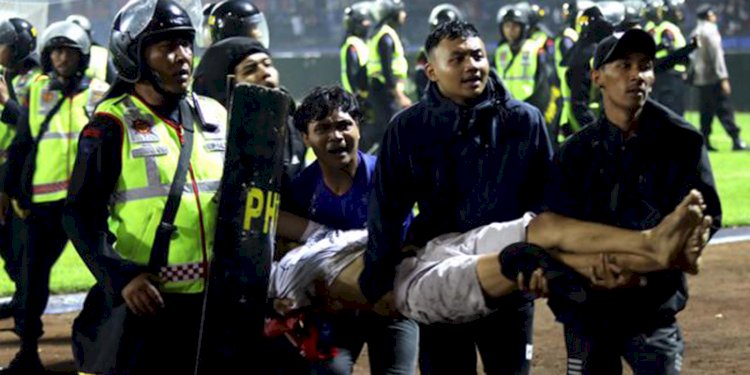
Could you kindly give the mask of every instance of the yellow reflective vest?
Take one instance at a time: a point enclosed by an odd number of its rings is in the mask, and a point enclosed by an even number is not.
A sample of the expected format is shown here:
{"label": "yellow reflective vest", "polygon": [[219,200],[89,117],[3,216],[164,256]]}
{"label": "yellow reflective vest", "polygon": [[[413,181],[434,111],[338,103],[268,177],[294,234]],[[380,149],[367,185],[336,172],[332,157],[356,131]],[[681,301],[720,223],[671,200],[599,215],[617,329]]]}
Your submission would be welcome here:
{"label": "yellow reflective vest", "polygon": [[578,33],[572,27],[567,27],[560,36],[556,39],[555,48],[555,67],[560,83],[560,87],[563,103],[559,123],[564,124],[569,123],[577,131],[580,127],[572,112],[571,95],[571,90],[566,78],[567,66],[563,66],[561,65],[563,57],[562,55],[561,48],[564,39],[567,38],[573,41],[573,43],[577,42],[579,37]]}
{"label": "yellow reflective vest", "polygon": [[86,71],[87,76],[106,82],[107,78],[109,52],[107,48],[99,45],[92,45],[90,51],[89,67]]}
{"label": "yellow reflective vest", "polygon": [[383,36],[387,34],[391,37],[394,43],[394,49],[393,58],[390,63],[394,76],[398,79],[406,80],[408,73],[408,63],[404,51],[403,45],[397,33],[391,26],[384,24],[374,36],[369,40],[368,45],[369,51],[367,65],[367,74],[370,80],[375,79],[385,84],[385,78],[383,75],[382,61],[378,51],[378,45]]}
{"label": "yellow reflective vest", "polygon": [[[88,122],[97,102],[103,97],[109,87],[105,82],[93,78],[86,89],[73,96],[63,97],[61,92],[50,87],[53,82],[52,78],[44,76],[31,85],[29,95],[29,128],[31,139],[40,139],[36,149],[35,164],[32,181],[32,203],[42,203],[58,201],[66,198],[68,185],[76,157],[80,132]],[[39,138],[42,124],[50,111],[61,99],[63,103],[56,114],[51,118],[47,129]]]}
{"label": "yellow reflective vest", "polygon": [[367,91],[362,91],[358,88],[355,93],[355,88],[349,80],[347,72],[347,56],[349,47],[353,45],[358,57],[359,69],[367,69],[369,51],[367,45],[364,40],[356,36],[350,35],[346,39],[340,50],[340,56],[341,78],[342,85],[345,90],[350,93],[359,95],[363,97],[367,96]]}
{"label": "yellow reflective vest", "polygon": [[[19,106],[28,107],[28,95],[31,84],[43,77],[40,68],[33,68],[23,74],[14,77],[11,83],[13,87]],[[15,128],[15,124],[7,124],[1,121],[0,122],[0,165],[4,164],[7,160],[8,150],[16,133]],[[0,114],[4,110],[4,106],[0,104]]]}
{"label": "yellow reflective vest", "polygon": [[[148,265],[157,228],[161,221],[174,174],[177,168],[184,128],[160,117],[137,97],[126,94],[102,102],[97,109],[97,114],[105,114],[119,121],[123,132],[122,152],[122,168],[113,194],[108,225],[110,232],[116,236],[114,250],[123,258],[142,265]],[[174,223],[176,230],[169,243],[168,264],[160,269],[160,275],[166,282],[159,287],[165,293],[199,293],[204,289],[207,267],[213,246],[218,210],[216,195],[222,174],[226,142],[226,110],[217,102],[211,99],[194,95],[193,111],[203,115],[202,123],[195,115],[193,145],[186,182]],[[216,127],[206,127],[200,124],[211,124]]]}
{"label": "yellow reflective vest", "polygon": [[539,46],[536,40],[530,39],[526,39],[523,43],[519,51],[514,55],[511,50],[509,43],[505,42],[498,47],[495,53],[495,64],[497,72],[508,89],[513,98],[523,101],[527,99],[534,93],[535,83],[535,79],[538,67],[538,62],[537,55],[539,50]]}
{"label": "yellow reflective vest", "polygon": [[[654,32],[655,41],[658,49],[655,57],[659,59],[667,57],[671,51],[661,47],[663,40],[663,35],[665,31],[669,31],[674,37],[674,44],[673,46],[675,50],[686,46],[686,41],[680,29],[674,24],[668,21],[663,21],[655,27]],[[676,64],[673,68],[673,70],[679,73],[683,73],[687,70],[685,64]]]}

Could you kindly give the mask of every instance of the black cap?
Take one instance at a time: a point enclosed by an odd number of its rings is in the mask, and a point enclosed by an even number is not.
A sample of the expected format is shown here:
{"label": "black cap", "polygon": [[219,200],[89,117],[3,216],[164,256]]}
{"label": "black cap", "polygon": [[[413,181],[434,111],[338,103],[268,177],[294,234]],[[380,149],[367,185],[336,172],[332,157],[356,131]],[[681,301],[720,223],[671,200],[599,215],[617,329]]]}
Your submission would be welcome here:
{"label": "black cap", "polygon": [[638,52],[643,53],[651,59],[655,59],[656,46],[653,37],[648,33],[640,29],[631,29],[621,34],[618,33],[603,39],[598,45],[595,52],[593,64],[593,69],[599,69],[605,64],[625,57],[631,53]]}

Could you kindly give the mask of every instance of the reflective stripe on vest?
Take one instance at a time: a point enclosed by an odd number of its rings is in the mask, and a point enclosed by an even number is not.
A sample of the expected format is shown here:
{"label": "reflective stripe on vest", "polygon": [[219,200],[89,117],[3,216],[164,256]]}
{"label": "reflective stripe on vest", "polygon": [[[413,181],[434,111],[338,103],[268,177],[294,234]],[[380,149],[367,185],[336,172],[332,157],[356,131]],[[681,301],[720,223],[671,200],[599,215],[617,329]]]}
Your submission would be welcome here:
{"label": "reflective stripe on vest", "polygon": [[522,101],[527,99],[533,94],[535,85],[535,78],[538,64],[537,55],[539,49],[536,40],[526,39],[517,54],[513,56],[509,43],[503,43],[497,49],[495,55],[495,63],[497,71],[508,89],[512,97]]}
{"label": "reflective stripe on vest", "polygon": [[92,45],[90,51],[89,67],[86,71],[86,75],[92,78],[95,78],[101,81],[106,81],[107,77],[109,53],[108,49],[102,46],[96,45]]}
{"label": "reflective stripe on vest", "polygon": [[561,65],[563,57],[561,47],[565,38],[569,39],[574,43],[578,41],[579,35],[573,28],[567,27],[557,39],[555,44],[555,65],[560,84],[561,93],[563,102],[559,123],[561,124],[572,123],[571,126],[579,127],[572,111],[571,96],[571,90],[566,78],[566,73],[569,67]]}
{"label": "reflective stripe on vest", "polygon": [[394,29],[385,23],[379,30],[378,33],[369,40],[368,45],[369,51],[367,65],[367,76],[371,79],[376,79],[385,84],[385,78],[382,73],[382,65],[381,58],[378,52],[378,45],[383,36],[388,34],[394,42],[394,50],[391,63],[390,61],[394,77],[401,79],[406,79],[408,72],[408,64],[400,38]]}
{"label": "reflective stripe on vest", "polygon": [[[113,248],[120,256],[140,265],[148,265],[157,227],[160,223],[180,153],[182,128],[161,118],[135,96],[124,95],[101,102],[97,113],[105,113],[119,120],[123,128],[122,167],[112,198],[108,222],[109,230],[117,237]],[[209,132],[194,120],[193,147],[187,181],[174,222],[176,230],[170,241],[167,265],[161,269],[160,275],[167,280],[160,287],[162,291],[170,293],[198,293],[204,289],[207,264],[213,244],[217,217],[218,203],[215,199],[222,173],[226,140],[226,110],[214,100],[196,96],[198,105],[206,123],[218,126],[215,132]]]}
{"label": "reflective stripe on vest", "polygon": [[[654,30],[657,48],[659,48],[656,53],[656,58],[659,59],[667,57],[671,51],[661,47],[663,40],[664,31],[668,31],[674,36],[674,50],[676,50],[686,46],[686,41],[679,27],[668,21],[662,21]],[[685,64],[676,64],[672,69],[677,72],[683,73],[687,70]]]}
{"label": "reflective stripe on vest", "polygon": [[347,56],[349,47],[353,45],[358,57],[359,69],[367,69],[368,55],[369,50],[365,42],[361,38],[354,36],[348,36],[341,48],[340,55],[341,79],[343,88],[348,92],[354,94],[359,94],[362,96],[366,96],[366,91],[358,93],[355,91],[349,79],[347,72]]}
{"label": "reflective stripe on vest", "polygon": [[[47,131],[42,135],[36,148],[35,163],[32,184],[32,203],[54,202],[66,198],[68,185],[77,154],[79,133],[88,122],[97,101],[105,94],[108,87],[106,83],[93,79],[89,83],[87,88],[72,97],[66,97],[58,112],[50,120]],[[30,86],[29,101],[29,127],[31,138],[36,140],[41,130],[41,126],[50,111],[62,97],[61,91],[50,89],[51,78],[45,76]]]}
{"label": "reflective stripe on vest", "polygon": [[[29,87],[41,77],[42,77],[41,71],[37,68],[33,68],[25,73],[14,77],[11,83],[15,92],[18,104],[24,107],[28,107],[28,99]],[[0,165],[4,164],[7,160],[8,149],[16,134],[15,125],[11,125],[0,121]],[[0,113],[4,110],[4,106],[0,104]]]}

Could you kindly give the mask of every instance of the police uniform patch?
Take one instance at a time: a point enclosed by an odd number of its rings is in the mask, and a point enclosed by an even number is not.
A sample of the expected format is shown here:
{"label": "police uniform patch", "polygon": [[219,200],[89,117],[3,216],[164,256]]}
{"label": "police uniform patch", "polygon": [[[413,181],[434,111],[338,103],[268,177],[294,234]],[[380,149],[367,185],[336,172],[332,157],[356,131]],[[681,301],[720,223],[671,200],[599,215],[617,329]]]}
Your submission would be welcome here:
{"label": "police uniform patch", "polygon": [[152,115],[140,112],[138,108],[133,105],[128,107],[125,111],[124,118],[128,126],[128,135],[131,142],[135,144],[142,143],[150,143],[159,141],[159,137],[151,130],[155,122]]}

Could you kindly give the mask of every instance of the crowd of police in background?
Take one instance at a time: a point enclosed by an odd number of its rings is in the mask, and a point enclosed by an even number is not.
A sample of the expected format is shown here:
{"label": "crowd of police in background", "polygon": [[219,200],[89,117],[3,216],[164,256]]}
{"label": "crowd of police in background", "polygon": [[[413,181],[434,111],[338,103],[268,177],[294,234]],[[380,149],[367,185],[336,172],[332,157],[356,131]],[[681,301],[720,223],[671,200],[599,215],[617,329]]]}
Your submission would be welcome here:
{"label": "crowd of police in background", "polygon": [[[2,252],[6,270],[17,287],[13,299],[0,307],[0,318],[15,317],[16,332],[22,339],[21,351],[3,374],[36,373],[42,368],[37,349],[42,330],[41,317],[49,295],[49,272],[69,239],[61,224],[62,210],[78,148],[79,135],[118,74],[107,48],[92,42],[90,22],[83,16],[73,15],[40,31],[22,18],[0,19],[0,60],[7,89],[0,93],[0,106],[3,110],[0,129],[0,156],[3,162],[0,200]],[[590,80],[591,62],[596,44],[609,35],[640,27],[652,34],[657,44],[656,81],[653,97],[679,115],[683,115],[691,52],[700,47],[697,38],[685,38],[681,25],[684,10],[681,0],[658,0],[643,2],[637,0],[592,2],[581,0],[564,3],[561,10],[565,28],[555,34],[545,26],[545,10],[532,2],[511,3],[497,9],[497,32],[501,38],[492,55],[494,70],[511,96],[534,105],[544,116],[550,136],[555,145],[596,119],[600,106],[597,90]],[[405,22],[408,5],[399,0],[378,0],[353,3],[342,15],[346,36],[340,48],[341,87],[356,96],[364,110],[361,149],[375,154],[391,117],[420,98],[427,82],[423,67],[427,60],[423,50],[411,64],[407,59],[398,29]],[[215,45],[237,35],[257,39],[261,45],[249,47],[262,54],[255,70],[272,66],[268,49],[268,31],[262,12],[248,1],[230,0],[204,6],[205,41]],[[195,61],[195,91],[226,103],[226,81],[203,77],[211,74],[214,58]],[[286,176],[292,180],[310,159],[292,125],[284,159]],[[425,33],[444,22],[466,18],[460,9],[453,4],[441,4],[432,10]],[[721,120],[733,142],[733,150],[745,150],[727,100],[723,102]],[[278,78],[261,77],[257,83],[279,88]],[[707,143],[710,123],[700,124]],[[728,98],[728,89],[719,93]]]}

